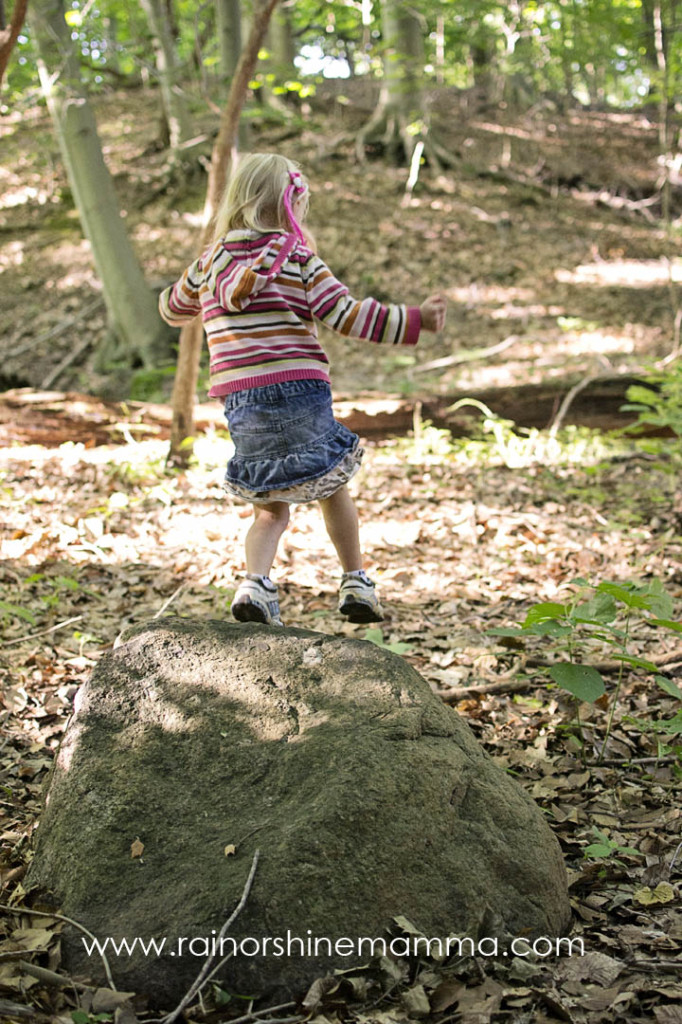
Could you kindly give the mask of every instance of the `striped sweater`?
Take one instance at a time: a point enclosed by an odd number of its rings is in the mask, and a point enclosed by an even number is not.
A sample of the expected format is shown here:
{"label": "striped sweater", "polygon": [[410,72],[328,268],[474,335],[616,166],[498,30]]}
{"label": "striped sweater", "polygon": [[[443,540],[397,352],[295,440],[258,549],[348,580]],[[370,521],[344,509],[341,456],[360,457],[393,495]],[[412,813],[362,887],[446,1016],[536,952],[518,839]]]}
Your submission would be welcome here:
{"label": "striped sweater", "polygon": [[211,246],[187,268],[179,280],[159,296],[160,315],[172,326],[184,325],[201,312],[210,352],[210,396],[222,396],[234,391],[292,380],[315,378],[329,382],[328,360],[318,340],[314,318],[342,335],[387,344],[416,345],[421,327],[420,308],[401,305],[384,305],[371,298],[357,302],[317,256],[293,235],[241,230],[231,232]]}

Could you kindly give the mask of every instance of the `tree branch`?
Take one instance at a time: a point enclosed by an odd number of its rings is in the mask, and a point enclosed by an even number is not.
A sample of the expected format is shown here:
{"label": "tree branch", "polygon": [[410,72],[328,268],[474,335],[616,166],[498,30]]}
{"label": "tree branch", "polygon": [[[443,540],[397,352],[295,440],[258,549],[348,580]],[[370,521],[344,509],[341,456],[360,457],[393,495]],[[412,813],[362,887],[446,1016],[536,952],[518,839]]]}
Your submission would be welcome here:
{"label": "tree branch", "polygon": [[[225,186],[231,164],[237,152],[239,121],[249,83],[253,76],[271,15],[278,0],[261,0],[254,10],[251,32],[242,52],[234,74],[212,152],[202,224],[200,251],[209,243],[218,202]],[[187,466],[192,447],[183,443],[193,435],[194,424],[193,412],[203,338],[201,318],[197,317],[183,328],[180,335],[177,366],[171,401],[173,412],[170,449],[168,460],[169,464]]]}
{"label": "tree branch", "polygon": [[[211,967],[216,954],[214,953],[209,955],[195,980],[186,994],[176,1008],[170,1013],[161,1019],[160,1024],[172,1024],[181,1014],[195,996],[199,994],[211,975]],[[214,946],[220,948],[221,941],[227,933],[229,928],[245,905],[253,882],[259,858],[260,850],[255,850],[250,870],[239,901],[233,912],[225,922],[218,935]]]}
{"label": "tree branch", "polygon": [[10,24],[8,27],[0,31],[0,84],[1,84],[13,49],[25,20],[28,4],[28,0],[17,0],[14,7]]}

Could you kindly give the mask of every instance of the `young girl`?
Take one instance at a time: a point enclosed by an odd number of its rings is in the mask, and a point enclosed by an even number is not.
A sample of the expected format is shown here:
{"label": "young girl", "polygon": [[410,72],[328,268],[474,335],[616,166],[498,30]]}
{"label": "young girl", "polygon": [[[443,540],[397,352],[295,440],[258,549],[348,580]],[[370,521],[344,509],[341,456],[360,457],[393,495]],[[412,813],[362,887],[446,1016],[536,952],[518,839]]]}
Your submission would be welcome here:
{"label": "young girl", "polygon": [[416,345],[421,329],[439,331],[445,323],[445,298],[434,294],[418,307],[383,305],[371,298],[357,302],[313,251],[311,239],[300,229],[308,208],[308,184],[295,163],[277,154],[250,154],[238,163],[217,213],[215,241],[160,298],[160,313],[170,325],[182,325],[201,312],[210,350],[210,396],[224,398],[227,422],[236,453],[227,466],[225,486],[229,492],[254,504],[254,519],[246,538],[246,577],[237,590],[230,610],[236,619],[281,626],[277,589],[269,577],[280,538],[289,521],[289,504],[317,501],[343,570],[338,609],[351,623],[380,622],[384,616],[372,582],[363,570],[356,509],[346,485],[359,467],[362,454],[358,437],[333,419],[328,360],[317,339],[315,318],[342,335],[384,344]]}

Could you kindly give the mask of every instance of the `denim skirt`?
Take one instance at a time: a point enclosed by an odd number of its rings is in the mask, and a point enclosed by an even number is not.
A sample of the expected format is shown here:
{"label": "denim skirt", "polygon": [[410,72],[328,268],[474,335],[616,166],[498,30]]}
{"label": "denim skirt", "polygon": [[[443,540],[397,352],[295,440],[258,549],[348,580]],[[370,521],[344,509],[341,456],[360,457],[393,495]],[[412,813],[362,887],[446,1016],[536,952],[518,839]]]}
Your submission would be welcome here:
{"label": "denim skirt", "polygon": [[336,421],[333,415],[331,389],[327,382],[314,379],[302,379],[237,391],[225,396],[225,414],[235,451],[227,466],[224,488],[233,495],[255,503],[286,501],[294,503],[324,499],[343,486],[358,469],[362,455],[358,436]]}

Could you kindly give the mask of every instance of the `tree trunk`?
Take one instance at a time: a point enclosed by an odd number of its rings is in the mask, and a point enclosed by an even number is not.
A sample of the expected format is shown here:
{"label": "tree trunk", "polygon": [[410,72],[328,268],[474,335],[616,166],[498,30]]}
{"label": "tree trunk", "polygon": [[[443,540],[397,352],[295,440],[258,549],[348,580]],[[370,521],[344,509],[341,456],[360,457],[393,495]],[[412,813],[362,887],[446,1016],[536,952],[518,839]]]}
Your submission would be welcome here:
{"label": "tree trunk", "polygon": [[406,0],[382,0],[382,31],[384,51],[382,85],[376,110],[367,124],[359,133],[356,142],[356,157],[363,163],[365,159],[365,147],[375,141],[383,146],[395,163],[409,163],[418,142],[422,142],[426,156],[439,169],[441,160],[448,164],[453,162],[451,158],[428,132],[423,83],[424,54],[422,21]]}
{"label": "tree trunk", "polygon": [[484,33],[484,29],[479,27],[477,35],[470,47],[475,94],[477,106],[484,107],[493,102],[493,98],[496,91],[496,77],[494,72],[496,53],[495,39]]}
{"label": "tree trunk", "polygon": [[[253,76],[270,18],[278,0],[260,0],[254,10],[251,31],[236,68],[212,153],[199,249],[205,248],[211,237],[216,209],[227,180],[232,161],[236,159],[240,116],[250,81]],[[177,366],[172,396],[173,418],[169,462],[176,465],[186,465],[191,454],[191,446],[186,443],[193,433],[193,414],[203,337],[203,326],[199,316],[181,331]]]}
{"label": "tree trunk", "polygon": [[156,61],[164,113],[168,127],[169,144],[172,156],[175,157],[179,146],[192,136],[192,125],[183,94],[179,88],[179,70],[171,25],[162,0],[140,0],[141,6],[146,16],[153,37]]}
{"label": "tree trunk", "polygon": [[81,91],[77,59],[64,18],[63,0],[34,0],[28,13],[38,52],[38,64],[41,83],[60,148],[83,230],[90,243],[94,262],[102,285],[110,328],[121,350],[117,355],[123,355],[132,363],[137,357],[147,366],[155,366],[161,353],[167,355],[170,333],[159,317],[156,297],[147,284],[125,229],[110,173],[104,161],[93,112],[86,97]]}
{"label": "tree trunk", "polygon": [[564,92],[568,106],[574,105],[574,76],[572,45],[574,41],[574,37],[572,29],[570,0],[560,0],[560,26],[561,50],[561,61]]}
{"label": "tree trunk", "polygon": [[[245,27],[245,17],[239,0],[215,0],[215,13],[220,51],[220,74],[221,84],[227,88],[236,71],[242,49],[242,39]],[[250,143],[250,134],[248,122],[240,118],[238,130],[238,146],[240,150],[248,148]]]}
{"label": "tree trunk", "polygon": [[278,116],[286,120],[293,116],[293,110],[284,102],[290,94],[285,83],[295,80],[298,74],[294,62],[296,49],[289,11],[282,5],[278,5],[271,17],[265,37],[264,46],[267,56],[262,60],[259,68],[262,72],[260,79],[261,83],[256,95],[258,101],[264,108],[273,110]]}
{"label": "tree trunk", "polygon": [[0,83],[1,85],[11,53],[22,28],[26,15],[28,0],[16,0],[9,26],[5,25],[4,6],[2,10],[2,22],[0,26]]}
{"label": "tree trunk", "polygon": [[269,57],[266,63],[266,70],[275,74],[274,87],[284,87],[286,82],[294,80],[297,75],[297,70],[294,64],[296,49],[289,10],[280,5],[275,10],[269,24],[266,39],[266,47],[269,52]]}
{"label": "tree trunk", "polygon": [[236,71],[242,47],[242,25],[241,6],[239,0],[215,0],[215,12],[220,55],[221,78],[226,81],[230,80]]}
{"label": "tree trunk", "polygon": [[403,0],[382,0],[382,31],[384,51],[383,64],[383,79],[377,110],[359,138],[358,156],[365,144],[379,138],[396,163],[410,160],[416,144],[416,133],[409,127],[424,119],[423,92],[423,70],[424,56],[421,22]]}
{"label": "tree trunk", "polygon": [[658,116],[659,158],[663,167],[659,180],[661,191],[662,219],[666,225],[670,224],[670,214],[671,192],[670,171],[673,159],[672,149],[671,114],[672,97],[669,55],[669,23],[671,12],[666,10],[666,6],[663,0],[653,0],[653,20],[655,49],[658,73]]}
{"label": "tree trunk", "polygon": [[[646,60],[650,70],[655,78],[658,70],[658,59],[655,22],[655,9],[656,5],[655,0],[642,0],[641,8],[643,25],[642,38]],[[652,81],[650,88],[650,92],[656,89]]]}

